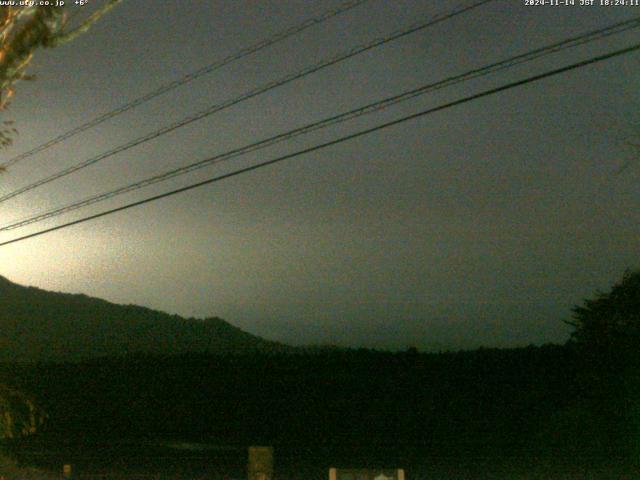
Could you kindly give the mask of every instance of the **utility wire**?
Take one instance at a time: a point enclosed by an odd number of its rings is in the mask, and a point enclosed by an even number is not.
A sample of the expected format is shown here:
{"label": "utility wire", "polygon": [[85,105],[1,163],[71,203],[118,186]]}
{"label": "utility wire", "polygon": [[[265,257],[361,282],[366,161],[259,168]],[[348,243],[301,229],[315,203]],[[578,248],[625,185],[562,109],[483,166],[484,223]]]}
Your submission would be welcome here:
{"label": "utility wire", "polygon": [[164,135],[170,132],[202,119],[271,90],[312,74],[370,50],[454,17],[495,0],[481,0],[473,4],[457,8],[450,12],[430,17],[428,20],[417,23],[407,28],[396,31],[386,37],[380,38],[342,53],[297,72],[268,83],[227,101],[212,106],[204,110],[191,115],[183,119],[91,158],[23,187],[13,191],[0,197],[0,203],[85,168],[107,158]]}
{"label": "utility wire", "polygon": [[187,74],[180,78],[165,84],[121,106],[72,129],[28,151],[11,158],[0,166],[5,168],[45,150],[70,138],[94,127],[116,116],[133,109],[140,105],[205,75],[209,74],[225,66],[264,49],[302,32],[311,27],[322,23],[332,18],[355,8],[370,0],[353,0],[345,3],[339,7],[326,12],[317,17],[308,19],[300,24],[293,26],[270,37],[238,51],[222,59]]}
{"label": "utility wire", "polygon": [[302,135],[365,115],[373,113],[424,94],[477,78],[546,56],[635,28],[640,27],[640,16],[633,19],[621,22],[530,51],[504,60],[404,92],[347,112],[305,125],[296,129],[234,149],[200,161],[155,175],[139,181],[50,210],[39,213],[0,227],[0,231],[9,231],[51,218],[136,190],[212,165],[244,155]]}
{"label": "utility wire", "polygon": [[25,240],[92,220],[148,203],[233,177],[290,159],[316,151],[354,139],[412,120],[504,91],[520,86],[538,81],[566,72],[577,69],[612,58],[640,50],[640,43],[625,48],[540,74],[532,76],[453,101],[435,107],[366,129],[320,144],[247,167],[167,192],[82,218],[60,225],[26,235],[0,243],[0,247]]}

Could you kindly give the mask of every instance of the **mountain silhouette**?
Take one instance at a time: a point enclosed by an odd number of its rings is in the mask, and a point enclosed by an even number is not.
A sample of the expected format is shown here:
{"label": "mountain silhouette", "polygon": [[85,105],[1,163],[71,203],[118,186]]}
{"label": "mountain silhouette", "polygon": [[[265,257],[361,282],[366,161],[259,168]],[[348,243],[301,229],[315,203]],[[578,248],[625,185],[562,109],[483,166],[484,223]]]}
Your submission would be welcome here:
{"label": "mountain silhouette", "polygon": [[67,361],[106,356],[118,356],[136,354],[172,355],[190,353],[230,354],[286,351],[289,347],[247,333],[219,318],[198,319],[181,317],[135,305],[120,305],[81,294],[58,293],[16,284],[0,275],[0,361]]}

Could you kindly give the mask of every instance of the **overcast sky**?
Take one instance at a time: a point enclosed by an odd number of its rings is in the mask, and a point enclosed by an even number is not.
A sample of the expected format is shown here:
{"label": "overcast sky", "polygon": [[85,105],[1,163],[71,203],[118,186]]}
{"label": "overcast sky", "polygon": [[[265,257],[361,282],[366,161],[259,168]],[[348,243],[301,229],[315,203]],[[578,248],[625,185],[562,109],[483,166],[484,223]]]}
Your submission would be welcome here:
{"label": "overcast sky", "polygon": [[[361,138],[192,191],[0,249],[0,274],[15,282],[63,292],[80,292],[119,303],[142,305],[186,316],[218,316],[252,333],[293,344],[325,343],[382,348],[450,349],[566,342],[571,307],[599,289],[606,290],[628,268],[640,265],[640,161],[618,170],[639,154],[627,142],[640,142],[640,54],[634,53],[456,107]],[[65,204],[413,88],[640,14],[640,7],[526,6],[524,0],[497,1],[267,93],[1,204],[1,223]],[[11,106],[2,117],[14,119],[20,132],[14,146],[2,153],[3,161],[185,74],[340,4],[336,1],[127,0],[76,42],[54,50],[38,51],[29,68],[38,80],[19,84]],[[426,17],[460,5],[451,1],[371,0],[366,4],[268,49],[193,82],[11,167],[0,179],[1,195],[181,118]],[[428,95],[378,113],[51,220],[0,235],[5,240],[271,158],[521,78],[638,42],[638,31],[633,31]],[[90,0],[87,13],[100,3]]]}

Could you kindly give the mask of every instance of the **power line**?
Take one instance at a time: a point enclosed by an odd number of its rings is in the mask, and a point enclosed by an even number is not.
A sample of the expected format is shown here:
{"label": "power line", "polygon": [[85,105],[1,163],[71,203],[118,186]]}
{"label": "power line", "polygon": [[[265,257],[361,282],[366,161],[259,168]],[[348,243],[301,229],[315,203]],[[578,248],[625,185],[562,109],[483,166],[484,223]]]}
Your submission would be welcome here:
{"label": "power line", "polygon": [[12,158],[0,166],[5,168],[34,155],[98,125],[116,116],[133,109],[140,105],[205,75],[209,74],[223,67],[293,36],[311,27],[322,23],[332,18],[355,8],[370,0],[353,0],[343,4],[339,7],[328,11],[317,17],[308,19],[301,23],[280,32],[271,37],[262,40],[252,45],[242,49],[220,60],[214,62],[195,71],[186,74],[180,78],[165,84],[117,108],[97,117],[23,153]]}
{"label": "power line", "polygon": [[0,243],[0,247],[28,239],[95,219],[197,188],[233,177],[299,156],[313,152],[357,138],[412,120],[450,108],[520,86],[534,82],[569,71],[629,53],[640,50],[640,43],[628,47],[553,70],[494,88],[435,107],[366,129],[320,144],[225,174],[157,195],[63,224],[26,235]]}
{"label": "power line", "polygon": [[305,77],[323,69],[332,66],[370,50],[454,17],[495,0],[481,0],[473,4],[458,8],[448,13],[437,15],[404,29],[396,31],[388,36],[374,40],[364,45],[356,47],[302,70],[261,86],[234,98],[191,115],[181,120],[150,133],[65,169],[0,197],[0,203],[85,168],[107,158],[154,139],[252,98],[301,78]]}
{"label": "power line", "polygon": [[640,27],[640,16],[630,20],[624,21],[552,44],[479,68],[407,91],[341,114],[330,117],[281,134],[246,145],[191,164],[167,171],[110,191],[96,195],[1,226],[0,231],[8,231],[48,219],[136,190],[215,164],[268,147],[281,142],[364,115],[373,113],[418,96],[456,84],[474,79],[552,54],[609,36]]}

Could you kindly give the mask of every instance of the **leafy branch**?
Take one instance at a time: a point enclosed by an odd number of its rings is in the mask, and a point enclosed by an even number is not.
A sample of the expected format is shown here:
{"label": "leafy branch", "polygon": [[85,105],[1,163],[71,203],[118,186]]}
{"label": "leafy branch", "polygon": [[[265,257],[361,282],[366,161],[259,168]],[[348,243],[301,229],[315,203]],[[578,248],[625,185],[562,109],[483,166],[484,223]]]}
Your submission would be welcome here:
{"label": "leafy branch", "polygon": [[[0,10],[0,110],[5,109],[14,93],[14,87],[17,82],[35,78],[25,72],[35,52],[38,48],[53,48],[72,41],[80,35],[84,33],[104,15],[123,0],[108,0],[104,5],[74,28],[68,29],[69,18],[65,7],[50,7],[45,6],[29,7],[5,7]],[[12,124],[4,122],[0,128],[0,149],[5,148],[13,143],[13,137],[17,133]]]}

